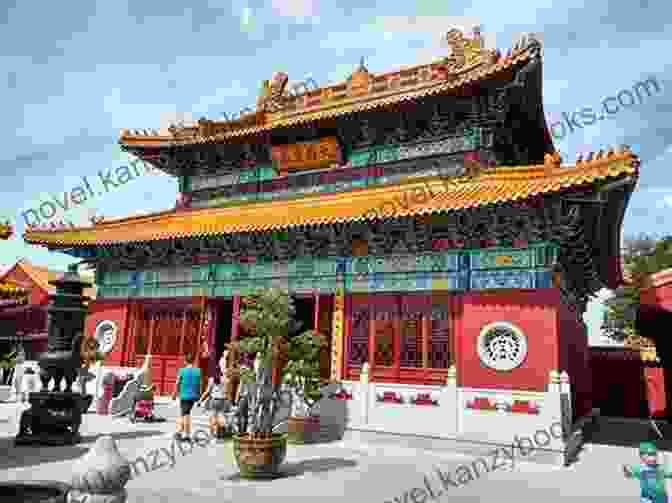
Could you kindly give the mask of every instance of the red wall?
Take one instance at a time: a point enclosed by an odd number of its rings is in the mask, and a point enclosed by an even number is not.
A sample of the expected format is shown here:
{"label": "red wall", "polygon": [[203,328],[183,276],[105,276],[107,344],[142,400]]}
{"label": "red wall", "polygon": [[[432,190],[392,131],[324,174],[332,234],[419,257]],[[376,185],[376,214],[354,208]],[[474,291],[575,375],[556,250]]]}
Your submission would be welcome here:
{"label": "red wall", "polygon": [[127,316],[128,306],[125,301],[111,300],[95,300],[89,306],[89,313],[86,320],[85,327],[85,336],[94,336],[97,323],[104,320],[114,321],[117,325],[118,330],[115,345],[113,349],[104,362],[105,365],[114,366],[124,366],[128,363],[133,366],[136,361],[128,362],[130,347],[131,349],[130,341],[125,341],[128,337],[127,330]]}
{"label": "red wall", "polygon": [[[458,373],[458,384],[464,387],[542,391],[546,390],[550,370],[558,368],[559,358],[557,331],[557,307],[560,302],[559,290],[553,289],[538,289],[540,290],[511,291],[492,293],[469,293],[460,297],[462,305],[458,306],[456,366]],[[521,366],[507,373],[502,373],[486,367],[480,362],[477,349],[478,339],[481,329],[488,324],[500,321],[509,322],[521,329],[528,339],[528,354]]]}
{"label": "red wall", "polygon": [[560,362],[558,370],[565,371],[569,374],[572,393],[572,402],[575,419],[588,413],[592,407],[592,372],[590,366],[590,357],[587,331],[585,325],[578,320],[576,315],[562,302],[558,308],[558,332],[560,336]]}
{"label": "red wall", "polygon": [[642,291],[640,295],[640,301],[642,305],[657,306],[672,311],[672,284],[668,284],[658,287],[653,287]]}

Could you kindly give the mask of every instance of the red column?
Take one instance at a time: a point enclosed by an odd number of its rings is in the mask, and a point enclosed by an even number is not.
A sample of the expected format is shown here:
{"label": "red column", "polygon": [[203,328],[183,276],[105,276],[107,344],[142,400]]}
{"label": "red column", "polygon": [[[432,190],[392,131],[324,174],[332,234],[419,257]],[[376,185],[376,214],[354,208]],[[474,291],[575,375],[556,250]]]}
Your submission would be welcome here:
{"label": "red column", "polygon": [[207,337],[210,354],[209,355],[208,372],[211,377],[213,377],[218,373],[217,364],[216,337],[217,330],[219,319],[219,302],[214,300],[209,303],[210,304],[208,308],[210,313],[208,331]]}
{"label": "red column", "polygon": [[233,313],[232,320],[231,337],[231,341],[238,340],[239,336],[239,329],[240,303],[241,299],[239,295],[234,295],[233,300]]}
{"label": "red column", "polygon": [[320,302],[320,296],[318,291],[314,295],[314,330],[317,331],[319,330],[319,319],[320,310],[319,312]]}
{"label": "red column", "polygon": [[133,306],[133,301],[129,299],[125,311],[125,319],[123,333],[121,334],[122,342],[120,350],[121,355],[120,358],[122,366],[135,366],[135,362],[132,358],[129,350],[130,340],[134,335],[130,325],[131,325],[131,314]]}

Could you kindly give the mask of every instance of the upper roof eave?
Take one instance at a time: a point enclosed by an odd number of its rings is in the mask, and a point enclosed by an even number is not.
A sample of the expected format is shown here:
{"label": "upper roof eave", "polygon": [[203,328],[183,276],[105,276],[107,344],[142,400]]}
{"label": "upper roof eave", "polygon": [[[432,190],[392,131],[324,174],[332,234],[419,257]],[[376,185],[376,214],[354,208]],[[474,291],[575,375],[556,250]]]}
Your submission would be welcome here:
{"label": "upper roof eave", "polygon": [[[490,49],[482,49],[485,54],[491,54],[492,60],[488,61],[485,56],[477,63],[461,69],[457,73],[446,74],[444,79],[435,79],[411,86],[375,93],[369,93],[359,97],[349,96],[340,101],[312,107],[292,113],[284,113],[282,117],[275,119],[269,114],[255,112],[256,116],[255,125],[242,126],[229,131],[212,135],[201,134],[198,124],[175,129],[173,134],[151,130],[133,131],[126,129],[121,130],[119,142],[122,146],[134,147],[157,147],[179,145],[194,145],[206,143],[224,143],[236,139],[241,139],[281,128],[294,126],[385,107],[407,101],[454,92],[473,82],[483,81],[509,70],[532,57],[539,46],[539,42],[533,38],[524,38],[514,48],[508,56],[497,58],[497,51]],[[397,72],[376,77],[385,77],[426,67],[431,69],[442,64],[433,63],[426,65],[418,65],[402,69]],[[231,121],[205,121],[216,127],[224,127],[234,123]],[[324,92],[328,89],[343,85],[343,81],[337,84],[320,88],[309,93]],[[254,120],[253,114],[249,114],[249,119]]]}

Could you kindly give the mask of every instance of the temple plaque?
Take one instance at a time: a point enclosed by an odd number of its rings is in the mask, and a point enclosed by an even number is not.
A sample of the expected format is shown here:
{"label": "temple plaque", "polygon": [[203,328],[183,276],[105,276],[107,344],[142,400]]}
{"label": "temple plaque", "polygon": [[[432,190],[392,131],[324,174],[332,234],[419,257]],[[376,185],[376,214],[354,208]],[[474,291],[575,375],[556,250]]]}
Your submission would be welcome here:
{"label": "temple plaque", "polygon": [[336,137],[325,137],[316,141],[284,145],[280,145],[272,147],[272,156],[273,160],[279,163],[281,172],[312,169],[338,162],[339,154],[339,149],[338,142]]}

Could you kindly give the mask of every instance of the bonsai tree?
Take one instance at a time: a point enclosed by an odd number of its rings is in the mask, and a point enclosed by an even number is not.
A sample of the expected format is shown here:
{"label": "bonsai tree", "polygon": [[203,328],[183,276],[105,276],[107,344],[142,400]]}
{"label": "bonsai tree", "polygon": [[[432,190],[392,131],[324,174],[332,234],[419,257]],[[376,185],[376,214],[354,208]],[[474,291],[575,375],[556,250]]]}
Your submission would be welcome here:
{"label": "bonsai tree", "polygon": [[[240,434],[249,433],[252,438],[268,438],[274,429],[286,420],[276,421],[280,407],[289,405],[291,397],[281,391],[281,387],[291,369],[297,375],[296,379],[305,379],[297,376],[307,375],[306,359],[301,351],[306,348],[309,335],[305,334],[292,341],[298,334],[301,326],[295,319],[295,306],[287,291],[276,289],[268,289],[259,291],[241,300],[240,322],[249,335],[238,342],[239,352],[256,354],[255,368],[241,367],[240,372],[241,383],[248,389],[240,396],[238,412],[238,430]],[[310,392],[309,396],[314,397],[314,393]]]}
{"label": "bonsai tree", "polygon": [[16,365],[16,360],[17,354],[15,350],[11,352],[0,356],[0,369],[2,369],[2,379],[1,381],[2,385],[9,385],[12,373]]}
{"label": "bonsai tree", "polygon": [[322,399],[323,395],[320,390],[322,385],[321,378],[321,354],[326,344],[326,339],[320,333],[311,330],[290,339],[289,344],[289,361],[286,368],[286,382],[292,389],[298,401],[292,401],[292,417],[304,417],[312,415],[315,405]]}

